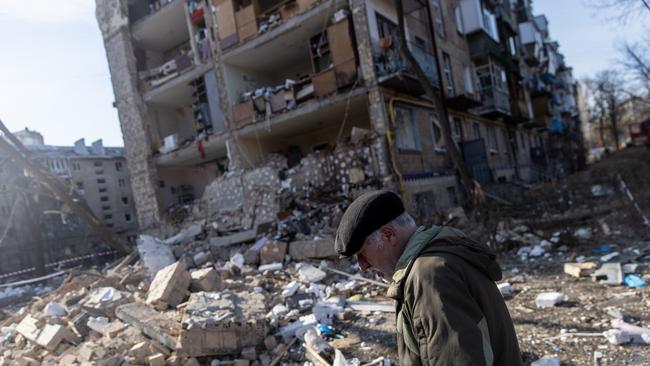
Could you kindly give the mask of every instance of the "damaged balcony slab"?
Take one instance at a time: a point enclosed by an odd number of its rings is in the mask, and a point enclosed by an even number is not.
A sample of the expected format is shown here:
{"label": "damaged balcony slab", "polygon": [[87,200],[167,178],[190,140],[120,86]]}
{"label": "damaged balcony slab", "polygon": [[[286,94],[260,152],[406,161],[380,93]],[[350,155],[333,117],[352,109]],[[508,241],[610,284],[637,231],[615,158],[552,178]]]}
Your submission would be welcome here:
{"label": "damaged balcony slab", "polygon": [[351,118],[360,114],[367,113],[367,95],[368,91],[365,86],[360,86],[352,90],[346,90],[325,98],[311,100],[302,104],[297,108],[271,117],[270,122],[264,121],[259,121],[241,128],[235,132],[241,138],[256,132],[260,133],[260,137],[267,135],[277,136],[294,134],[325,127],[323,124],[328,122],[335,123],[342,121],[346,113],[346,109],[348,98],[350,98],[348,117]]}
{"label": "damaged balcony slab", "polygon": [[147,16],[135,23],[132,31],[133,37],[138,44],[155,51],[163,52],[172,48],[189,39],[185,17],[184,0],[173,0],[154,13]]}
{"label": "damaged balcony slab", "polygon": [[283,70],[294,61],[309,55],[309,38],[324,31],[323,24],[323,19],[332,15],[338,10],[347,6],[347,2],[322,1],[320,4],[300,14],[293,16],[277,27],[244,43],[224,51],[223,59],[225,63],[234,65],[246,69],[270,72]]}
{"label": "damaged balcony slab", "polygon": [[143,95],[146,102],[156,106],[175,108],[180,108],[192,104],[192,94],[195,90],[189,83],[212,69],[212,64],[200,64],[191,67],[176,77],[148,91]]}
{"label": "damaged balcony slab", "polygon": [[168,153],[159,155],[154,158],[158,166],[166,167],[183,166],[208,162],[226,156],[227,154],[226,145],[227,135],[223,133],[209,136],[209,139],[203,141],[203,146],[205,153],[205,158],[202,157],[195,142]]}

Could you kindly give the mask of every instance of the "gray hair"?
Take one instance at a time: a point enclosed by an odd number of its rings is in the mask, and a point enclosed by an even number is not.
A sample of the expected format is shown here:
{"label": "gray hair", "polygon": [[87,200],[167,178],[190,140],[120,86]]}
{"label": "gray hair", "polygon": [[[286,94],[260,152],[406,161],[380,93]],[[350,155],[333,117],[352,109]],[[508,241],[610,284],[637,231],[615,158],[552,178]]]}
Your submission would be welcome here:
{"label": "gray hair", "polygon": [[[406,211],[388,223],[382,226],[390,225],[396,228],[404,228],[417,226],[414,220]],[[380,228],[371,233],[367,238],[370,241],[374,243],[381,244],[381,235]]]}

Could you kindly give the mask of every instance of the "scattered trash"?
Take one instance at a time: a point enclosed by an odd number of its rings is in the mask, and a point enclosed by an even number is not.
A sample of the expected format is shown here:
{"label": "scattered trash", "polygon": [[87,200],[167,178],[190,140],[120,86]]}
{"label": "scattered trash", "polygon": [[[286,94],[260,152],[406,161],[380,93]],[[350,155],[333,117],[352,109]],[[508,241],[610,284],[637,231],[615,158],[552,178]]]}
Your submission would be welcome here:
{"label": "scattered trash", "polygon": [[644,279],[636,275],[633,274],[629,274],[625,276],[624,280],[625,284],[629,287],[636,288],[641,288],[645,287],[646,283]]}
{"label": "scattered trash", "polygon": [[558,292],[547,292],[539,294],[536,298],[535,303],[537,308],[546,308],[553,307],[562,302],[567,301],[567,298],[565,294]]}
{"label": "scattered trash", "polygon": [[560,360],[558,356],[545,356],[533,362],[529,365],[531,366],[560,366]]}

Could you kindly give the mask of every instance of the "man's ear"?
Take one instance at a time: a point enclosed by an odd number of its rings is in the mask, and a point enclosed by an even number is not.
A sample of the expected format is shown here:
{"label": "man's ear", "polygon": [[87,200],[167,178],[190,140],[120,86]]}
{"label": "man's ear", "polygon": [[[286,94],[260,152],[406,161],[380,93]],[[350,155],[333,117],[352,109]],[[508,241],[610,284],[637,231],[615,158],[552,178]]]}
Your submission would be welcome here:
{"label": "man's ear", "polygon": [[396,238],[397,234],[396,230],[390,225],[385,225],[380,228],[380,232],[383,240],[389,242],[393,241]]}

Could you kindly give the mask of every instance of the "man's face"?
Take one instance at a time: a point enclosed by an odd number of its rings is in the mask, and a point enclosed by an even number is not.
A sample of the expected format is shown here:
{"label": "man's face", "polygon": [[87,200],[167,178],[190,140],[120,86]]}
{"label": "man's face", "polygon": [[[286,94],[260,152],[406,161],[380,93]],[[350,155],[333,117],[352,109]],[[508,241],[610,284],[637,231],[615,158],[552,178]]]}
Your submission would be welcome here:
{"label": "man's face", "polygon": [[391,278],[400,255],[403,248],[403,244],[400,237],[400,233],[389,226],[385,226],[380,229],[380,240],[371,240],[367,238],[357,255],[358,264],[361,270],[365,271],[369,269],[374,269],[379,272],[385,278]]}

